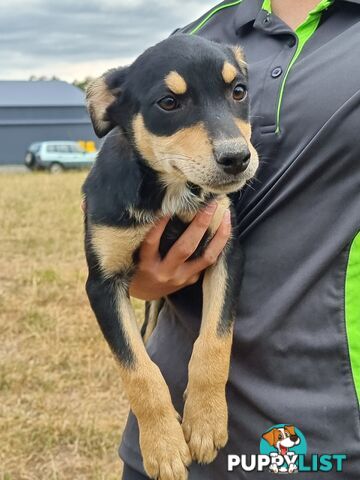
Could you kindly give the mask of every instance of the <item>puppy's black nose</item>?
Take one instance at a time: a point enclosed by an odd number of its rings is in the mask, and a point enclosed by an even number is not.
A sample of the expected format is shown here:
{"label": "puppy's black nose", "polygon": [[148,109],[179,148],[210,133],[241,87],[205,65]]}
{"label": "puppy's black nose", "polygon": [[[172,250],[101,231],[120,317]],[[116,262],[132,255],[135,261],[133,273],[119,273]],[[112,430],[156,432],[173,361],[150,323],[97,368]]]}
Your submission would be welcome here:
{"label": "puppy's black nose", "polygon": [[290,439],[292,442],[296,442],[297,441],[299,437],[296,435],[292,435],[291,434]]}
{"label": "puppy's black nose", "polygon": [[247,149],[237,153],[233,153],[229,154],[223,153],[219,154],[216,159],[217,163],[221,166],[225,173],[235,175],[240,173],[246,170],[249,165],[251,156],[250,151]]}

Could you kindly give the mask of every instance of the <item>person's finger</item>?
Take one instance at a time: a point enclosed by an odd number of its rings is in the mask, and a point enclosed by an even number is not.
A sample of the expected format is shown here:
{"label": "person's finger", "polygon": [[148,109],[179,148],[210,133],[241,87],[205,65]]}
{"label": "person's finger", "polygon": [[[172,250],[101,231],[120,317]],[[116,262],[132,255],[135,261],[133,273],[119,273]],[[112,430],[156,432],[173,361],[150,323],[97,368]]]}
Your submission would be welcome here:
{"label": "person's finger", "polygon": [[201,273],[198,273],[194,275],[186,282],[185,286],[189,286],[194,284],[197,283],[201,275]]}
{"label": "person's finger", "polygon": [[153,258],[154,256],[158,256],[159,252],[159,246],[161,237],[169,221],[170,217],[165,215],[164,217],[160,218],[143,239],[140,250],[140,254],[141,258]]}
{"label": "person's finger", "polygon": [[196,215],[185,231],[174,244],[168,252],[164,260],[164,267],[165,265],[170,269],[177,268],[180,264],[185,262],[195,251],[207,230],[211,222],[217,207],[217,202],[212,202],[207,207],[196,214]]}
{"label": "person's finger", "polygon": [[231,233],[231,217],[230,210],[226,210],[222,221],[216,233],[213,238],[209,243],[203,254],[200,258],[187,262],[184,266],[187,276],[191,277],[202,271],[216,262],[219,256],[225,247],[230,237]]}

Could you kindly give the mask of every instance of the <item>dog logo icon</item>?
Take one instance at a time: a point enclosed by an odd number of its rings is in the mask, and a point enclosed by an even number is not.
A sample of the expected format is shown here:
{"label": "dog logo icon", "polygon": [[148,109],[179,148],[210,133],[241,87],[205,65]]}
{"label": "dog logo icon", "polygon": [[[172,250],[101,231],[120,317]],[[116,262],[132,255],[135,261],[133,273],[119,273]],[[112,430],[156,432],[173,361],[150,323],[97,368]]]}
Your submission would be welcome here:
{"label": "dog logo icon", "polygon": [[269,470],[274,473],[285,474],[290,474],[299,472],[297,462],[299,454],[306,454],[306,441],[302,433],[293,425],[283,424],[274,426],[263,434],[260,446],[260,453],[269,455],[271,459]]}
{"label": "dog logo icon", "polygon": [[307,455],[307,441],[300,429],[291,424],[279,424],[273,426],[264,432],[261,436],[259,448],[261,454],[229,454],[228,459],[227,468],[228,472],[233,472],[237,469],[247,472],[262,472],[267,471],[272,474],[293,474],[307,472],[328,472],[332,471],[343,472],[344,468],[344,464],[347,460],[347,453],[325,454],[312,453]]}

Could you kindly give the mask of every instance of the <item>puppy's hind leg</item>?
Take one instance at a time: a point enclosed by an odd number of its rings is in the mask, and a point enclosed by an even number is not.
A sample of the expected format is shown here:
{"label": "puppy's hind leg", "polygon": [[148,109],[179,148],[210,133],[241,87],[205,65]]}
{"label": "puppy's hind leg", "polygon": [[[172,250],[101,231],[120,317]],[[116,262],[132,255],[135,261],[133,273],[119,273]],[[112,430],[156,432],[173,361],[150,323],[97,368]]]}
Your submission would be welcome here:
{"label": "puppy's hind leg", "polygon": [[150,336],[155,328],[157,324],[158,316],[165,302],[164,298],[159,298],[161,299],[150,301],[145,302],[145,317],[143,325],[142,324],[141,334],[145,344],[146,344]]}
{"label": "puppy's hind leg", "polygon": [[120,366],[120,371],[124,388],[130,402],[130,406],[138,421],[140,433],[140,444],[145,470],[151,478],[162,480],[185,480],[187,476],[187,466],[191,460],[189,452],[179,421],[179,417],[172,404],[168,388],[157,366],[152,362],[147,354],[135,319],[135,315],[128,296],[128,288],[126,282],[118,276],[106,279],[91,269],[87,283],[87,291],[91,304],[104,335]]}

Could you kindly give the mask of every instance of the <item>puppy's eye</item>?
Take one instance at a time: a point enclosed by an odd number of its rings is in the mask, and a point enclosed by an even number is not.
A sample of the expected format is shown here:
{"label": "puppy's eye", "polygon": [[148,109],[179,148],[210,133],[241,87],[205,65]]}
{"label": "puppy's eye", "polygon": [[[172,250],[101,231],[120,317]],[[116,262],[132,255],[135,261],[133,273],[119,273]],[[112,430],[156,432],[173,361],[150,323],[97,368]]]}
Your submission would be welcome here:
{"label": "puppy's eye", "polygon": [[234,100],[239,102],[245,99],[247,95],[247,90],[245,86],[240,84],[237,84],[234,89],[233,92],[233,96]]}
{"label": "puppy's eye", "polygon": [[158,105],[164,110],[168,111],[175,110],[179,105],[177,101],[174,97],[170,96],[167,96],[158,101]]}
{"label": "puppy's eye", "polygon": [[279,440],[282,440],[283,438],[282,434],[280,433],[278,437]]}

